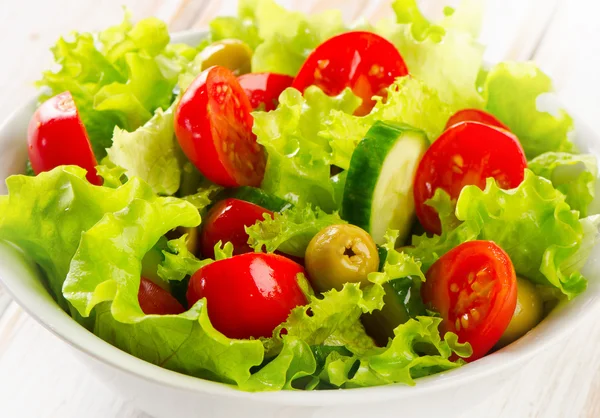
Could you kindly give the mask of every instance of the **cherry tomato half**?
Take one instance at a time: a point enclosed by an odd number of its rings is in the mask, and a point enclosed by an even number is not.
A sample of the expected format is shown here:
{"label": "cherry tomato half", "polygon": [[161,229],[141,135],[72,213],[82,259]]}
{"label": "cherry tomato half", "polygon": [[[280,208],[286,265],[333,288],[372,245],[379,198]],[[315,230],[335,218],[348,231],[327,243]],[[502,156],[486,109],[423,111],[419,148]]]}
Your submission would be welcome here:
{"label": "cherry tomato half", "polygon": [[407,75],[408,71],[404,61],[396,47],[387,40],[376,34],[369,32],[358,31],[345,33],[334,37],[319,45],[308,57],[293,82],[292,86],[302,92],[311,85],[316,85],[329,95],[336,95],[342,92],[344,88],[350,87],[354,93],[363,99],[363,103],[354,114],[364,115],[369,113],[375,103],[372,96],[383,94],[385,89],[394,82],[395,78]]}
{"label": "cherry tomato half", "polygon": [[214,258],[214,247],[220,240],[222,243],[231,242],[234,248],[234,255],[252,252],[254,251],[247,243],[249,237],[244,227],[254,225],[256,222],[264,219],[263,214],[268,214],[272,215],[272,212],[257,205],[241,200],[232,198],[228,198],[216,203],[210,210],[205,218],[201,236],[201,249],[204,257]]}
{"label": "cherry tomato half", "polygon": [[461,122],[469,121],[478,122],[488,125],[500,128],[509,131],[511,130],[508,127],[500,121],[494,116],[484,111],[477,109],[464,109],[457,112],[452,116],[449,119],[446,125],[445,130]]}
{"label": "cherry tomato half", "polygon": [[158,315],[179,314],[185,311],[181,304],[166,290],[146,278],[142,277],[140,282],[140,286],[138,294],[138,301],[143,312],[148,315],[154,314]]}
{"label": "cherry tomato half", "polygon": [[191,277],[187,293],[187,299],[190,306],[200,299],[206,297],[209,316],[214,327],[229,338],[246,339],[252,337],[270,337],[277,326],[286,320],[291,310],[297,306],[305,305],[307,301],[297,282],[297,275],[305,272],[301,266],[285,257],[273,254],[249,253],[214,262],[201,268]]}
{"label": "cherry tomato half", "polygon": [[449,332],[457,333],[460,343],[470,342],[474,353],[467,360],[472,361],[482,357],[497,343],[511,321],[517,302],[517,279],[511,260],[503,250],[491,241],[470,241],[457,246],[443,256],[431,266],[426,275],[426,280],[421,289],[421,294],[425,303],[438,312],[443,319],[440,330],[444,333]]}
{"label": "cherry tomato half", "polygon": [[452,199],[457,199],[464,186],[475,185],[483,189],[487,178],[494,177],[501,188],[508,189],[516,187],[522,182],[527,164],[524,152],[516,136],[507,131],[476,122],[462,122],[446,130],[430,147],[425,153],[417,169],[414,185],[414,198],[417,217],[426,231],[438,234],[441,232],[441,225],[437,212],[425,202],[432,197],[438,188],[445,190]]}
{"label": "cherry tomato half", "polygon": [[238,77],[238,81],[248,96],[253,109],[260,109],[265,111],[269,111],[273,110],[277,107],[279,95],[287,88],[291,86],[294,79],[290,76],[282,74],[264,72],[266,73],[249,73]]}
{"label": "cherry tomato half", "polygon": [[252,132],[253,119],[250,113],[252,110],[249,99],[232,72],[224,67],[214,66],[203,71],[192,83],[184,93],[176,109],[174,121],[175,133],[179,143],[186,155],[205,177],[219,185],[231,187],[243,185],[259,186],[263,178],[266,161],[264,151],[256,141],[256,137]]}
{"label": "cherry tomato half", "polygon": [[67,91],[50,98],[39,107],[34,114],[29,124],[28,131],[28,153],[32,168],[35,174],[51,170],[62,165],[76,165],[87,170],[86,177],[91,184],[101,185],[102,181],[96,172],[97,161],[94,155],[84,126],[80,118],[71,94]]}

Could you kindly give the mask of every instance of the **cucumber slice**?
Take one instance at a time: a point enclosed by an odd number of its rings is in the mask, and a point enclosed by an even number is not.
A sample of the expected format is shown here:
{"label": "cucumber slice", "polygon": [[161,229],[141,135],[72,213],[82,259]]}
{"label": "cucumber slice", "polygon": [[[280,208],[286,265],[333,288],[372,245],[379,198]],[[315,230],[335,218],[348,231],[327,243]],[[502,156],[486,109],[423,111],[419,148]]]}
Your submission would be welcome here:
{"label": "cucumber slice", "polygon": [[291,207],[291,203],[276,196],[270,194],[258,188],[246,186],[230,189],[225,189],[219,194],[215,200],[215,202],[226,198],[233,198],[246,201],[257,205],[274,212],[280,212]]}
{"label": "cucumber slice", "polygon": [[428,145],[427,137],[422,131],[407,125],[378,121],[370,128],[365,137],[357,146],[352,156],[344,190],[342,205],[342,217],[349,222],[362,228],[371,234],[376,244],[382,244],[387,229],[399,230],[399,242],[403,242],[410,231],[414,218],[413,182],[417,166]]}

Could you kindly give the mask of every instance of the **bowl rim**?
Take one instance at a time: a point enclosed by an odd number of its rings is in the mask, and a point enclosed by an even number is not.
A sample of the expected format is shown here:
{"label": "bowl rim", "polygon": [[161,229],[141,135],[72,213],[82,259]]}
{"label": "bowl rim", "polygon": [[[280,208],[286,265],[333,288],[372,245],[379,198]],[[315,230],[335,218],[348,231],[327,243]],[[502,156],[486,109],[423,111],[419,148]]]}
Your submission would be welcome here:
{"label": "bowl rim", "polygon": [[[451,389],[512,369],[568,335],[589,316],[600,308],[600,280],[590,281],[588,290],[573,301],[552,311],[536,328],[514,343],[477,361],[453,370],[419,379],[414,387],[398,384],[365,388],[319,391],[244,392],[230,385],[206,380],[178,373],[147,362],[116,348],[82,327],[60,308],[48,294],[40,294],[17,278],[23,275],[38,276],[37,269],[31,260],[12,245],[0,240],[0,260],[9,259],[17,263],[0,264],[0,281],[13,299],[31,316],[45,328],[71,346],[100,362],[122,372],[153,383],[192,392],[285,405],[317,406],[334,405],[347,405],[413,397]],[[30,109],[35,108],[36,96],[13,113],[0,125],[0,151],[2,147],[2,134],[31,113]],[[196,43],[206,36],[207,31],[191,30],[172,34],[172,42]],[[578,132],[583,131],[587,137],[595,138],[595,142],[600,143],[600,137],[575,117]],[[358,390],[364,396],[356,396]]]}

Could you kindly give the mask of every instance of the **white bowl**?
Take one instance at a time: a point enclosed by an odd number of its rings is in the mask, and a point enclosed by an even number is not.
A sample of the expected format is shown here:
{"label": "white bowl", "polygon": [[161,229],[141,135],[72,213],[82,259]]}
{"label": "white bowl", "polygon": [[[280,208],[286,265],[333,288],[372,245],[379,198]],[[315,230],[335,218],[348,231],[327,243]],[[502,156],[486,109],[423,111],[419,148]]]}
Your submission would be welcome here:
{"label": "white bowl", "polygon": [[[60,309],[43,286],[38,268],[21,252],[9,244],[0,242],[0,278],[4,286],[21,306],[42,325],[73,347],[84,363],[119,394],[131,401],[142,410],[158,418],[174,417],[181,418],[205,416],[210,417],[341,417],[345,418],[373,416],[383,417],[412,416],[450,416],[464,410],[464,406],[482,400],[505,384],[509,384],[522,365],[542,350],[561,342],[586,316],[600,311],[600,279],[591,274],[600,271],[600,249],[596,248],[584,270],[590,281],[586,292],[553,312],[538,326],[519,341],[482,359],[458,369],[418,380],[416,387],[397,385],[359,389],[307,392],[293,391],[246,393],[225,385],[187,376],[164,369],[136,358],[108,344],[79,325]],[[35,108],[35,99],[17,111],[0,127],[0,193],[5,193],[4,179],[9,175],[21,172],[26,159],[26,134],[28,122]],[[600,155],[600,139],[590,130],[578,122],[576,141],[583,150]],[[204,35],[201,31],[176,34],[173,41],[196,44]]]}

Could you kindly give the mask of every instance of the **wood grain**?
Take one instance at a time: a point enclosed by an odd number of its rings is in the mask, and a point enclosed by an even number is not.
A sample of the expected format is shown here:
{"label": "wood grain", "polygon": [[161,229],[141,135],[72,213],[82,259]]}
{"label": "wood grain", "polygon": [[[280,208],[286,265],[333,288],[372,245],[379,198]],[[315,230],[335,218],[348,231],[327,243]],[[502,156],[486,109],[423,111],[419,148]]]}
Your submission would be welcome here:
{"label": "wood grain", "polygon": [[[0,0],[0,92],[0,115],[5,115],[34,93],[32,83],[52,61],[48,49],[58,36],[71,30],[97,30],[120,21],[124,4],[136,18],[155,15],[169,22],[170,29],[204,28],[216,14],[234,13],[236,0],[56,0],[44,2],[33,0]],[[0,319],[0,417],[25,417],[148,418],[98,382],[79,361],[70,348],[39,325],[12,302]],[[597,15],[587,10],[588,0],[562,1],[556,14],[549,15],[549,6],[559,0],[490,0],[491,12],[484,35],[490,46],[489,59],[499,59],[508,55],[521,59],[536,50],[536,59],[553,75],[562,95],[572,102],[588,121],[595,124],[600,111],[600,81],[596,73],[600,63],[600,27],[597,23]],[[469,409],[453,412],[462,418],[539,417],[600,417],[600,328],[593,318],[574,331],[569,339],[535,358],[486,401]],[[303,11],[317,12],[338,6],[348,21],[361,15],[376,19],[390,15],[389,1],[381,0],[282,0],[282,4]],[[531,42],[538,32],[545,29],[544,18],[553,22],[540,42]],[[429,13],[439,12],[440,1],[423,0]],[[7,297],[0,287],[0,312]]]}

